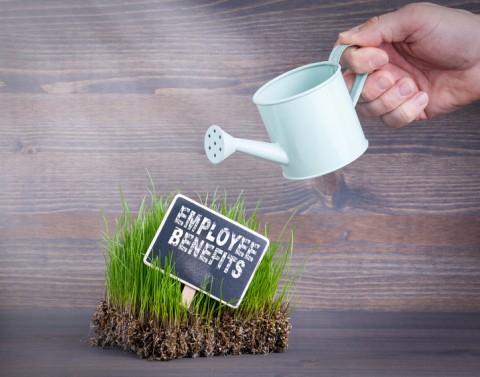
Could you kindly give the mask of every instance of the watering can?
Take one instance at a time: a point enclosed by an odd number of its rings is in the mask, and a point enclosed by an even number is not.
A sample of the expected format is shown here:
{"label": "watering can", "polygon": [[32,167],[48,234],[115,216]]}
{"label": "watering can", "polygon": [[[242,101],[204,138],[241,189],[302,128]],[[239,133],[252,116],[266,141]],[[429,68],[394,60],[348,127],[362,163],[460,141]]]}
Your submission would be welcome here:
{"label": "watering can", "polygon": [[310,64],[289,71],[266,83],[254,94],[253,98],[264,124],[271,142],[266,142],[235,138],[215,124],[206,130],[204,141],[205,151],[209,160],[213,163],[219,163],[236,151],[244,153],[277,163],[282,165],[284,177],[295,180],[307,179],[327,174],[352,162],[362,155],[368,147],[368,142],[365,137],[356,112],[355,107],[368,74],[357,74],[352,88],[349,92],[342,75],[339,61],[342,54],[349,45],[336,45],[332,51],[328,61]]}

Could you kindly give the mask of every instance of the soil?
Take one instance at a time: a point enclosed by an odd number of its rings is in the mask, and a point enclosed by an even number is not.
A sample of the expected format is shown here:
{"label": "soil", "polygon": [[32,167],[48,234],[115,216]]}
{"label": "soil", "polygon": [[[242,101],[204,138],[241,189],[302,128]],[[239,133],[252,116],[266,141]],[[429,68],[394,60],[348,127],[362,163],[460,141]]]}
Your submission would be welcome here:
{"label": "soil", "polygon": [[120,312],[108,306],[106,302],[100,302],[97,307],[92,319],[92,323],[98,336],[90,340],[92,345],[107,348],[120,348],[134,352],[141,358],[166,361],[177,358],[207,356],[250,354],[265,354],[273,352],[282,352],[288,347],[288,336],[291,329],[291,325],[286,310],[281,310],[275,314],[261,315],[256,315],[244,320],[235,318],[232,311],[226,310],[220,317],[207,321],[192,314],[188,321],[183,325],[170,326],[154,320],[142,321],[130,314]]}

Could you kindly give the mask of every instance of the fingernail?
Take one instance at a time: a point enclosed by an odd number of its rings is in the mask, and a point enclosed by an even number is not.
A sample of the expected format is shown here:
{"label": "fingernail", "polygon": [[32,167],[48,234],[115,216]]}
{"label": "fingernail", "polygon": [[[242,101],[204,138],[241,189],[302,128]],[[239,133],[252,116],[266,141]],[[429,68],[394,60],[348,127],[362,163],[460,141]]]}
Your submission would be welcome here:
{"label": "fingernail", "polygon": [[375,55],[369,62],[369,66],[373,69],[377,69],[383,66],[388,62],[388,58],[384,55],[383,54],[381,55]]}
{"label": "fingernail", "polygon": [[402,96],[407,96],[411,94],[413,90],[409,82],[403,82],[398,88],[398,93]]}
{"label": "fingernail", "polygon": [[359,25],[357,26],[356,26],[344,32],[340,33],[341,34],[352,35],[357,33],[360,29],[360,25]]}
{"label": "fingernail", "polygon": [[380,91],[384,91],[392,87],[394,83],[389,77],[385,76],[380,76],[376,81],[376,85],[377,87]]}
{"label": "fingernail", "polygon": [[416,96],[414,100],[417,106],[419,107],[423,107],[428,101],[428,94],[424,92],[421,92]]}

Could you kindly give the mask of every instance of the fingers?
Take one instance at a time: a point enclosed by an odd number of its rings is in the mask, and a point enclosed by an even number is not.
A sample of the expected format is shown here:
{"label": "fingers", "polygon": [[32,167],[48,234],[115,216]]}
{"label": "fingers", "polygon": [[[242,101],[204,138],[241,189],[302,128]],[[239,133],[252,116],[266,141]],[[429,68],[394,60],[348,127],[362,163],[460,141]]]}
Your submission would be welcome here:
{"label": "fingers", "polygon": [[360,48],[351,47],[346,49],[342,55],[340,63],[352,71],[359,73],[370,73],[386,65],[389,60],[388,54],[382,49],[370,47]]}
{"label": "fingers", "polygon": [[352,44],[362,46],[379,46],[383,41],[382,34],[382,30],[385,26],[380,22],[380,17],[377,16],[372,18],[363,24],[357,26],[347,31],[341,32],[338,36],[337,42],[344,44]]}
{"label": "fingers", "polygon": [[[439,21],[439,6],[423,3],[421,4],[410,4],[396,11],[372,18],[365,23],[347,31],[340,33],[338,38],[337,43],[358,45],[363,47],[349,48],[344,52],[341,63],[350,70],[357,73],[369,73],[357,109],[360,114],[369,117],[380,117],[387,126],[400,127],[419,119],[426,119],[426,109],[429,99],[426,92],[421,91],[413,79],[412,70],[405,68],[405,60],[398,59],[398,54],[393,47],[392,43],[406,41],[411,42],[420,36],[428,23],[437,25],[435,20]],[[345,73],[347,84],[352,82],[354,77],[353,73]]]}
{"label": "fingers", "polygon": [[396,128],[402,127],[416,120],[425,118],[424,110],[428,103],[428,95],[424,92],[420,91],[413,81],[408,78],[402,78],[395,82],[391,87],[387,89],[390,79],[385,72],[376,72],[368,86],[363,97],[363,101],[357,105],[357,109],[358,113],[366,117],[380,117],[385,125]]}
{"label": "fingers", "polygon": [[[385,124],[395,128],[404,126],[416,120],[427,118],[424,111],[428,103],[428,95],[424,92],[420,90],[412,79],[403,75],[398,76],[387,70],[378,70],[368,76],[367,80],[363,89],[361,98],[357,106],[357,110],[360,115],[367,117],[380,117]],[[353,82],[355,76],[352,72],[345,73],[345,79],[349,88]]]}
{"label": "fingers", "polygon": [[[396,79],[394,75],[390,72],[385,70],[379,70],[369,74],[369,75],[362,91],[362,94],[360,99],[360,103],[369,102],[376,100],[377,98],[395,85]],[[349,71],[350,72],[346,72],[344,77],[348,87],[351,88],[353,84],[355,78],[355,74]]]}
{"label": "fingers", "polygon": [[400,79],[389,89],[374,99],[360,104],[357,109],[360,114],[367,117],[380,117],[394,110],[410,98],[418,89],[411,79]]}
{"label": "fingers", "polygon": [[423,92],[418,92],[411,97],[391,112],[386,114],[381,117],[384,124],[388,126],[396,128],[404,126],[416,120],[425,119],[427,118],[424,110],[428,103],[428,97],[427,93]]}

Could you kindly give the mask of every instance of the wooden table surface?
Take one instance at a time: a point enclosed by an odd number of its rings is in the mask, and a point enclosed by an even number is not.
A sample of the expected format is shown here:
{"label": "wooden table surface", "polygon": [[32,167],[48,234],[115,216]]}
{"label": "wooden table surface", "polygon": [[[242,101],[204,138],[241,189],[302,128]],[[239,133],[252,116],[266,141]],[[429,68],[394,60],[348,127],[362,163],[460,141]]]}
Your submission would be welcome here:
{"label": "wooden table surface", "polygon": [[[311,180],[293,181],[283,179],[280,166],[236,153],[217,166],[210,163],[203,152],[203,135],[208,126],[216,123],[236,137],[269,141],[251,97],[257,88],[274,76],[300,65],[327,59],[338,33],[408,2],[359,1],[137,1],[11,0],[0,4],[0,375],[11,375],[179,375],[247,375],[289,376],[312,375],[341,376],[479,376],[480,363],[480,106],[478,102],[451,114],[400,129],[388,129],[377,120],[361,119],[370,147],[360,159],[337,172]],[[260,216],[277,230],[297,209],[293,267],[298,268],[308,254],[312,253],[295,297],[299,303],[292,315],[291,345],[284,354],[149,363],[122,352],[88,347],[89,320],[104,291],[104,252],[100,243],[104,226],[101,211],[113,222],[121,209],[119,187],[134,212],[150,186],[149,173],[160,195],[179,190],[192,197],[225,190],[231,202],[242,191],[251,210],[261,198]],[[480,13],[480,2],[443,1],[439,3]]]}
{"label": "wooden table surface", "polygon": [[226,376],[258,376],[262,377],[297,376],[359,376],[370,377],[415,376],[428,377],[449,376],[454,377],[477,376],[480,369],[480,317],[475,313],[392,313],[295,311],[292,316],[293,330],[289,339],[289,348],[283,353],[264,355],[221,356],[179,359],[167,362],[140,360],[135,354],[119,350],[92,348],[88,341],[91,335],[88,325],[91,315],[90,309],[37,309],[33,317],[29,311],[13,310],[0,312],[0,321],[7,324],[0,343],[2,376],[29,376],[48,377],[81,376],[116,376],[120,377],[143,376],[194,376],[203,377]]}

